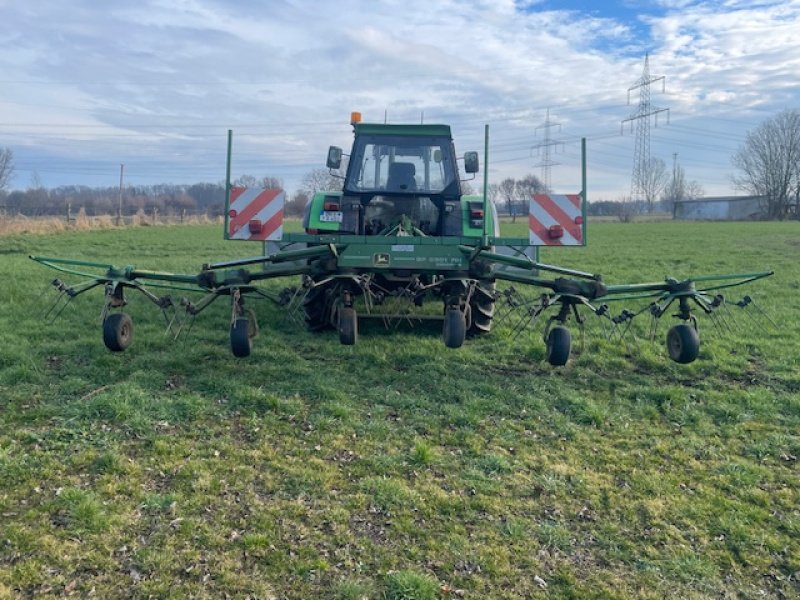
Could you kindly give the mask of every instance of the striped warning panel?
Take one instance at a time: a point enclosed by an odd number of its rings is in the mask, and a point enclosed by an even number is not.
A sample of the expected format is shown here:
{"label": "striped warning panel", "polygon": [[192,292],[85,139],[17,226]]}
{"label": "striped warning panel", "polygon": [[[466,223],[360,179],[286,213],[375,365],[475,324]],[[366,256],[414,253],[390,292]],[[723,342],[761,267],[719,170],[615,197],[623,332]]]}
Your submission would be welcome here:
{"label": "striped warning panel", "polygon": [[562,246],[583,245],[583,227],[582,198],[580,194],[555,195],[534,194],[531,198],[529,206],[529,240],[531,245],[540,246]]}
{"label": "striped warning panel", "polygon": [[282,230],[285,195],[282,189],[269,189],[232,187],[230,193],[230,201],[228,209],[228,239],[257,241],[278,240],[282,239]]}

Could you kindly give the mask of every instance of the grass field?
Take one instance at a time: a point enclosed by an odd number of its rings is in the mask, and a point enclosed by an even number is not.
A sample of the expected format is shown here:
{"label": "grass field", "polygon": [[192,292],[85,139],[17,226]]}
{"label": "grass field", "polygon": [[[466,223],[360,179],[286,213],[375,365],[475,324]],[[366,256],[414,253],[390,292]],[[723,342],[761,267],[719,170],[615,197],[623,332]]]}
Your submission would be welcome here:
{"label": "grass field", "polygon": [[542,261],[603,273],[609,282],[661,280],[662,276],[775,269],[776,276],[728,296],[750,293],[778,324],[761,326],[738,314],[736,332],[717,337],[704,321],[700,359],[686,367],[669,361],[661,341],[625,344],[606,341],[595,324],[564,369],[546,365],[540,331],[516,337],[503,326],[455,351],[444,348],[436,327],[392,332],[366,325],[357,346],[341,347],[335,334],[312,335],[267,302],[257,305],[262,330],[250,359],[234,360],[228,350],[229,306],[222,301],[201,315],[190,332],[176,340],[163,334],[163,321],[155,308],[134,295],[128,311],[136,322],[135,342],[125,354],[111,354],[101,343],[99,319],[103,293],[98,289],[74,301],[54,324],[43,321],[43,293],[54,275],[26,258],[30,253],[92,259],[194,273],[202,262],[255,254],[255,247],[222,241],[219,227],[169,227],[0,238],[0,597],[433,599],[438,598],[788,598],[800,596],[800,318],[800,223],[669,223],[590,225],[589,248],[544,251]]}

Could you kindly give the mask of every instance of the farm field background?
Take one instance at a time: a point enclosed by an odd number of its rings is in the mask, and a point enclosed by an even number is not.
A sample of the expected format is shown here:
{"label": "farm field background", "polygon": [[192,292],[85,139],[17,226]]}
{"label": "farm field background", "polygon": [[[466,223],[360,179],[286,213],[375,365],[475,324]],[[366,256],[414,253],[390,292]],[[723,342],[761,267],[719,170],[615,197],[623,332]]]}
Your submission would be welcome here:
{"label": "farm field background", "polygon": [[[540,329],[517,336],[504,325],[454,351],[442,346],[438,325],[387,331],[376,324],[363,326],[358,345],[343,348],[334,333],[311,334],[270,302],[254,303],[262,331],[248,360],[233,359],[228,348],[229,305],[220,300],[176,340],[165,333],[159,311],[138,295],[128,295],[136,328],[132,347],[120,355],[106,351],[100,336],[101,289],[77,298],[53,324],[43,319],[49,282],[56,274],[28,261],[28,254],[75,257],[193,274],[203,262],[258,254],[257,246],[223,241],[219,226],[160,227],[0,237],[0,592],[0,597],[347,598],[649,598],[796,597],[800,592],[800,326],[800,225],[796,223],[668,223],[590,224],[588,248],[543,250],[541,261],[601,273],[609,283],[654,281],[671,276],[775,269],[775,277],[726,293],[733,300],[749,293],[777,324],[756,323],[740,312],[733,331],[721,336],[701,317],[701,357],[690,366],[671,363],[662,344],[667,326],[661,323],[657,342],[607,342],[598,323],[590,321],[583,350],[576,341],[570,364],[556,370],[545,363]],[[295,281],[272,283],[276,290]]]}

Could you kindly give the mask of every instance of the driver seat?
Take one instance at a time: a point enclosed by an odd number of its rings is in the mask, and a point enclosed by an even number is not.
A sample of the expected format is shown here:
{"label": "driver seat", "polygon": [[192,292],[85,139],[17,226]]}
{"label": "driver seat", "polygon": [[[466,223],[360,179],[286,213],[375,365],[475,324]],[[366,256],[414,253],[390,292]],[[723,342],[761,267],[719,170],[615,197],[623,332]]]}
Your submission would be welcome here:
{"label": "driver seat", "polygon": [[387,181],[387,191],[416,191],[417,187],[415,177],[415,167],[414,163],[396,162],[391,164],[390,163]]}

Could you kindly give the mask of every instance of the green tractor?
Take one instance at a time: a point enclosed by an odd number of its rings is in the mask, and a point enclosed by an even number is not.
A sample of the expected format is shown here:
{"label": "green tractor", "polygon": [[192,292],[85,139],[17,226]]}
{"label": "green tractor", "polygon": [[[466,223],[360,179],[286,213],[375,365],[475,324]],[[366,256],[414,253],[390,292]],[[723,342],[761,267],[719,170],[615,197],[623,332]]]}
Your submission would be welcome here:
{"label": "green tractor", "polygon": [[[359,324],[354,302],[360,298],[364,315],[387,319],[408,317],[428,300],[443,302],[443,335],[446,346],[461,347],[466,335],[490,331],[494,312],[495,283],[491,271],[483,261],[468,261],[454,242],[464,238],[481,238],[487,230],[499,236],[497,217],[492,204],[487,211],[482,196],[465,194],[450,128],[445,125],[402,125],[355,123],[354,141],[340,192],[317,192],[306,206],[303,225],[307,235],[320,236],[336,235],[338,240],[355,242],[344,247],[333,262],[326,256],[309,261],[312,268],[306,279],[303,307],[308,328],[315,330],[337,327],[342,344],[354,344]],[[342,148],[330,147],[326,166],[334,172],[342,168]],[[463,158],[463,172],[474,175],[479,169],[477,152],[467,152]]]}
{"label": "green tractor", "polygon": [[[341,191],[316,193],[306,206],[302,233],[283,233],[283,191],[228,187],[225,226],[226,239],[263,242],[263,254],[250,258],[205,264],[197,274],[174,274],[72,259],[32,256],[38,263],[86,280],[76,285],[52,280],[59,295],[48,313],[57,315],[71,299],[102,285],[106,298],[101,313],[103,340],[109,351],[124,351],[133,340],[133,322],[124,311],[126,290],[136,290],[163,311],[171,328],[181,308],[192,319],[220,297],[230,298],[230,347],[236,358],[250,356],[257,328],[255,312],[244,306],[248,297],[266,297],[285,307],[291,315],[301,315],[310,330],[337,329],[341,344],[356,344],[360,319],[381,318],[387,326],[429,319],[441,321],[444,345],[458,349],[468,336],[490,332],[498,304],[505,317],[515,312],[514,329],[532,328],[547,314],[543,332],[547,361],[556,367],[567,363],[571,350],[570,320],[582,329],[587,312],[610,323],[608,337],[624,338],[634,318],[649,315],[651,338],[661,317],[670,314],[679,321],[666,334],[668,357],[681,364],[696,360],[700,346],[697,312],[719,323],[719,309],[756,307],[750,296],[730,304],[719,291],[770,276],[772,272],[701,276],[679,280],[669,277],[660,282],[610,285],[599,275],[542,263],[538,259],[538,247],[586,244],[586,142],[582,142],[582,191],[577,194],[534,194],[529,198],[528,237],[501,237],[494,205],[487,201],[487,168],[483,168],[483,195],[467,195],[458,163],[462,161],[465,177],[479,172],[478,152],[466,152],[461,159],[456,154],[448,125],[361,124],[359,113],[353,113],[354,144],[348,156],[337,146],[328,150],[327,167],[338,176],[348,157]],[[300,275],[300,285],[276,293],[259,285],[262,280]],[[166,287],[203,294],[199,301],[156,294],[150,290]],[[642,307],[612,315],[608,302],[616,300],[639,301]],[[533,299],[517,291],[516,285],[538,290]],[[230,178],[232,132],[228,133],[228,183]],[[488,125],[484,144],[484,164],[488,154]],[[495,285],[500,281],[508,282],[501,291]]]}

